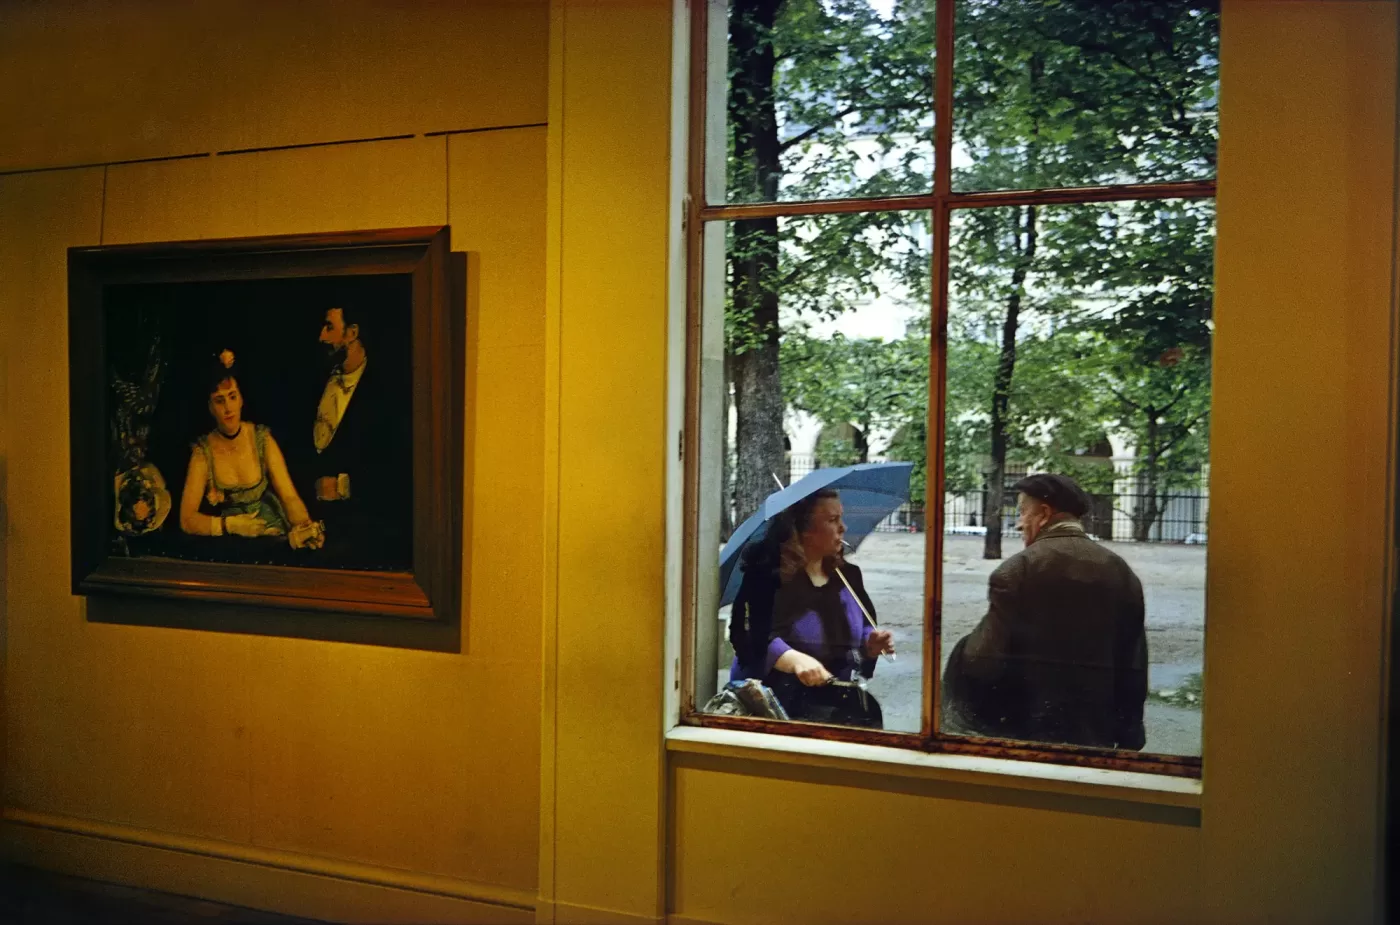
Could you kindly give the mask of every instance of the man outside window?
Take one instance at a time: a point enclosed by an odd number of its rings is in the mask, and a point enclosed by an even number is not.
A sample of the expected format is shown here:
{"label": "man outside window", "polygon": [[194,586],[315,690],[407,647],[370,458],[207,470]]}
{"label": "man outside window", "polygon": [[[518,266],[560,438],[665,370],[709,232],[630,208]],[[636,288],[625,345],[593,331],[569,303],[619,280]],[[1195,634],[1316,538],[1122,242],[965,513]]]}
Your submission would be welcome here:
{"label": "man outside window", "polygon": [[1124,560],[1087,536],[1079,520],[1089,509],[1089,498],[1071,478],[1045,473],[1017,482],[1019,520],[1026,548],[1001,564],[989,578],[989,610],[974,630],[957,643],[948,660],[943,679],[944,729],[951,732],[1005,738],[1138,750],[1144,746],[1143,707],[1147,690],[1147,653],[1144,626],[1145,607],[1141,582]]}

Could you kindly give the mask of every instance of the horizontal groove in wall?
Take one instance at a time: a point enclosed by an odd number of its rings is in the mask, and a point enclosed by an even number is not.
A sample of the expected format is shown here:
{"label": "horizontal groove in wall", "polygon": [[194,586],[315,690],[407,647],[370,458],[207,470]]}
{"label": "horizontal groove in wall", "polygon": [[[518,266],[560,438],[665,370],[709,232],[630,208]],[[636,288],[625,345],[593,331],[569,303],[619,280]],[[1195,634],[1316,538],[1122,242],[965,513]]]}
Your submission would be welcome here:
{"label": "horizontal groove in wall", "polygon": [[412,134],[391,135],[329,141],[311,142],[224,150],[215,152],[218,156],[226,156],[325,147],[362,144],[368,143],[411,139],[418,136]]}
{"label": "horizontal groove in wall", "polygon": [[435,137],[453,135],[533,128],[547,127],[548,123],[544,122],[528,123],[498,126],[478,128],[436,131],[424,133],[424,137]]}
{"label": "horizontal groove in wall", "polygon": [[227,842],[7,807],[2,814],[5,824],[32,827],[154,848],[379,886],[424,893],[530,911],[535,910],[536,898],[533,891],[480,884],[439,875],[427,874]]}
{"label": "horizontal groove in wall", "polygon": [[540,122],[424,132],[420,134],[404,134],[245,148],[206,152],[156,156],[108,161],[98,161],[75,164],[29,167],[0,170],[0,177],[61,171],[173,161],[218,156],[224,156],[337,146],[410,139],[418,137],[433,137],[546,127],[548,123]]}
{"label": "horizontal groove in wall", "polygon": [[29,174],[71,170],[77,170],[115,166],[173,161],[203,158],[212,156],[211,152],[196,153],[139,158],[123,160],[31,168],[24,168],[0,171],[0,177],[23,174]]}

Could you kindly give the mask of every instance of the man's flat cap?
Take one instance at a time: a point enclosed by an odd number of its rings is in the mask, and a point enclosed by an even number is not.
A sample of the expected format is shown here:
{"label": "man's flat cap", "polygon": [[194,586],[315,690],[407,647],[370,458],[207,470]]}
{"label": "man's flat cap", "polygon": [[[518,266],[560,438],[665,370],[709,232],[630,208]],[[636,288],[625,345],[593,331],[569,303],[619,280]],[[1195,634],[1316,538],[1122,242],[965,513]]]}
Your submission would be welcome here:
{"label": "man's flat cap", "polygon": [[1088,512],[1090,505],[1090,498],[1074,480],[1064,475],[1046,473],[1028,476],[1013,485],[1014,490],[1041,501],[1058,511],[1081,517]]}

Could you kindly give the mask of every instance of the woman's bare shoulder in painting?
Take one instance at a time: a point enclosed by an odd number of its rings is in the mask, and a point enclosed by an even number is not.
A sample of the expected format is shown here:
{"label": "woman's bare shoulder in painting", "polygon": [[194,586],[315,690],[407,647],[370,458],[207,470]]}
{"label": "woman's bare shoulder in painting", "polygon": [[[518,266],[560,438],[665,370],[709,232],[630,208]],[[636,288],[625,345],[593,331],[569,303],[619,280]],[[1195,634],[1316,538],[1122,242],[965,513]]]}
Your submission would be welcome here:
{"label": "woman's bare shoulder in painting", "polygon": [[[269,429],[242,418],[243,396],[231,350],[221,351],[206,380],[208,387],[208,410],[216,426],[193,445],[180,507],[180,529],[191,535],[286,536],[293,548],[316,548],[323,544],[323,527],[312,521],[289,476],[283,455]],[[204,503],[212,514],[200,510]]]}

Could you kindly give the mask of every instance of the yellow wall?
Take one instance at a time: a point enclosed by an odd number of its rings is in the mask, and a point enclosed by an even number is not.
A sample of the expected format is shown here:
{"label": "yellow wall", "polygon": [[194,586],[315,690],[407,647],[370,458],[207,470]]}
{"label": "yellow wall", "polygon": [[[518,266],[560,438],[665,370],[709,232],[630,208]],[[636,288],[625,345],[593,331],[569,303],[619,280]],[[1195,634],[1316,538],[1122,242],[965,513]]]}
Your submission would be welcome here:
{"label": "yellow wall", "polygon": [[420,0],[414,3],[383,0],[219,0],[212,2],[60,0],[42,3],[5,3],[0,41],[0,124],[6,128],[0,148],[0,171],[374,137],[542,123],[546,117],[547,37],[543,0]]}
{"label": "yellow wall", "polygon": [[[1390,377],[1397,7],[1389,2],[1225,2],[1215,405],[1204,794],[1199,810],[1062,787],[1057,792],[708,754],[663,751],[665,468],[674,448],[665,417],[671,4],[662,0],[560,0],[519,20],[499,6],[434,4],[352,5],[323,47],[307,37],[317,17],[266,5],[256,25],[229,3],[182,14],[156,63],[92,49],[95,35],[139,33],[140,15],[104,7],[98,33],[61,12],[20,12],[21,31],[0,30],[0,78],[44,67],[36,42],[92,65],[34,83],[36,98],[0,109],[0,137],[23,138],[14,166],[548,121],[540,128],[0,178],[0,441],[7,463],[6,842],[26,859],[103,876],[323,917],[433,920],[519,917],[561,922],[978,921],[1360,921],[1374,916]],[[444,221],[480,270],[472,297],[469,548],[472,582],[461,655],[84,622],[66,579],[67,467],[63,247],[73,244]],[[309,80],[310,100],[264,91]],[[317,61],[285,55],[292,33]],[[231,30],[246,56],[213,47]],[[397,93],[372,88],[371,72],[392,77]],[[1321,518],[1298,497],[1331,497]],[[127,128],[155,125],[143,148]],[[208,59],[214,76],[181,77]]]}
{"label": "yellow wall", "polygon": [[1396,4],[1376,3],[1236,3],[1227,7],[1223,35],[1214,415],[1206,682],[1203,886],[1212,914],[1227,921],[1263,907],[1284,916],[1355,920],[1368,913],[1378,879],[1373,863],[1380,819],[1378,775],[1386,600],[1388,427],[1394,391],[1392,277],[1395,208]]}
{"label": "yellow wall", "polygon": [[[543,469],[544,283],[548,7],[541,3],[16,4],[0,12],[1,170],[405,134],[411,138],[0,176],[0,361],[4,383],[0,434],[25,433],[5,446],[6,543],[5,836],[11,851],[38,863],[310,915],[357,919],[530,921],[536,894],[544,509]],[[459,653],[87,622],[84,601],[69,594],[65,249],[69,246],[436,224],[451,223],[454,249],[470,253],[465,594]],[[495,129],[424,138],[429,131]]]}
{"label": "yellow wall", "polygon": [[549,817],[541,839],[543,913],[568,921],[610,910],[652,921],[661,913],[663,769],[661,710],[663,615],[665,425],[671,4],[665,0],[556,3],[552,166],[558,185],[557,252],[551,254],[551,311],[557,360],[549,394],[557,424],[550,453],[558,465],[556,560],[557,606],[546,614],[547,661],[544,756],[548,778],[542,811]]}

